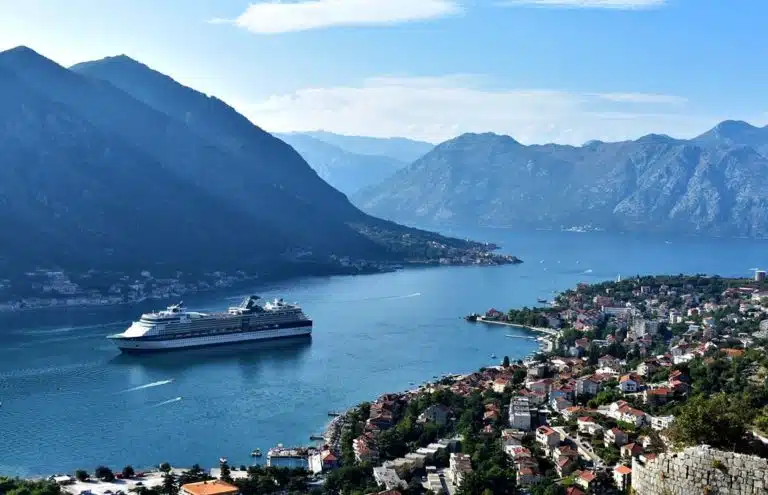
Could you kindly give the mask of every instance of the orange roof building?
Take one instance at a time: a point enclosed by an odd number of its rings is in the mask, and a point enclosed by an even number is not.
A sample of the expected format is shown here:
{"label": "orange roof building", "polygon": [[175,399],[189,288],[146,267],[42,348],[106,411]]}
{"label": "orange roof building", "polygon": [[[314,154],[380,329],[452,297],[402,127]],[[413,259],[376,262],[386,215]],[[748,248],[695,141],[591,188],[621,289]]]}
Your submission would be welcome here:
{"label": "orange roof building", "polygon": [[184,495],[237,495],[239,491],[238,487],[235,486],[220,480],[212,480],[186,484],[181,486],[181,490]]}

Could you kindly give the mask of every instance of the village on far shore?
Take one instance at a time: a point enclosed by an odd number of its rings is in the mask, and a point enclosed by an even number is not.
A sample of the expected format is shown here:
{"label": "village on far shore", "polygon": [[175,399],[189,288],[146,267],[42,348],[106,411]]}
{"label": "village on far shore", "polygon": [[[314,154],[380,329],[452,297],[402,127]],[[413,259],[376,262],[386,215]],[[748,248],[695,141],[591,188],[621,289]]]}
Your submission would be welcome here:
{"label": "village on far shore", "polygon": [[[230,468],[225,460],[201,480],[218,479],[236,493],[295,493],[388,494],[438,493],[465,495],[528,493],[533,495],[623,493],[656,494],[661,471],[668,486],[680,486],[678,493],[731,493],[717,489],[738,487],[738,493],[764,493],[768,486],[768,338],[768,287],[764,272],[758,271],[753,279],[732,279],[699,275],[643,277],[579,286],[558,295],[549,306],[479,314],[475,324],[511,324],[545,331],[540,352],[523,360],[511,361],[506,356],[501,363],[466,375],[447,375],[406,392],[385,394],[372,402],[361,404],[333,418],[318,446],[292,451],[300,469],[275,467],[288,449],[272,449],[267,454],[270,467]],[[179,486],[184,470],[169,482],[166,474],[155,486],[134,490],[144,495],[184,493],[198,495]],[[669,469],[676,459],[687,459],[706,474],[698,480]],[[255,488],[263,479],[273,480],[272,492]],[[75,495],[86,495],[80,485],[66,489]],[[214,491],[203,495],[231,495]]]}

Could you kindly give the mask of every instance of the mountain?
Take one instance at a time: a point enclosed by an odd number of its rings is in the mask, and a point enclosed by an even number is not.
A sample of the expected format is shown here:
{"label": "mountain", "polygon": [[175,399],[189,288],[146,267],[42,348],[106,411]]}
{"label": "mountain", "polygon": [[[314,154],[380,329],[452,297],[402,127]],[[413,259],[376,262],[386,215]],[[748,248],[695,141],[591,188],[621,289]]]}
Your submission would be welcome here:
{"label": "mountain", "polygon": [[357,204],[370,213],[399,221],[430,225],[478,225],[542,228],[587,227],[624,231],[768,237],[768,158],[761,152],[768,143],[768,131],[742,123],[725,122],[693,140],[675,139],[665,135],[648,135],[634,141],[611,143],[592,141],[580,147],[553,144],[525,146],[510,137],[492,134],[466,134],[446,142],[381,184],[362,190],[355,198]]}
{"label": "mountain", "polygon": [[[121,271],[162,267],[166,272],[226,270],[309,272],[306,261],[329,262],[338,257],[368,260],[403,261],[481,249],[480,245],[394,224],[363,213],[317,175],[293,148],[254,125],[223,102],[188,88],[126,56],[113,57],[67,69],[23,46],[0,53],[0,211],[0,261],[2,268],[19,272],[41,267],[75,270]],[[296,253],[303,253],[301,264],[295,259]]]}
{"label": "mountain", "polygon": [[293,147],[323,179],[336,189],[348,195],[355,193],[365,187],[379,183],[408,164],[386,156],[358,154],[346,151],[339,147],[301,133],[276,134],[275,135]]}
{"label": "mountain", "polygon": [[355,154],[381,156],[388,157],[406,163],[411,163],[427,153],[434,148],[433,144],[421,141],[417,141],[399,137],[387,138],[378,138],[359,136],[342,135],[324,131],[314,131],[310,132],[299,133],[338,147],[344,150]]}

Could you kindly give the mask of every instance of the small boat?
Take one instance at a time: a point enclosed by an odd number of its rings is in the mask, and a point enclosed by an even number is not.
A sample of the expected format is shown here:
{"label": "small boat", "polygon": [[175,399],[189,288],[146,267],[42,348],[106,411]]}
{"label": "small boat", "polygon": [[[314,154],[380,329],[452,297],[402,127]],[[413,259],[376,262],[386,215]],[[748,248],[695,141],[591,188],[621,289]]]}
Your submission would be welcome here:
{"label": "small boat", "polygon": [[547,299],[543,298],[537,298],[537,302],[541,304],[546,304],[548,303]]}
{"label": "small boat", "polygon": [[333,417],[340,416],[341,414],[341,413],[333,411],[329,412],[328,411],[328,416]]}
{"label": "small boat", "polygon": [[495,359],[498,357],[494,354],[491,354],[491,359]]}
{"label": "small boat", "polygon": [[261,450],[257,448],[258,449],[253,450],[250,455],[253,457],[261,457],[262,455],[262,454]]}
{"label": "small boat", "polygon": [[219,463],[222,464],[227,464],[227,462],[228,462],[226,457],[220,457],[219,459]]}
{"label": "small boat", "polygon": [[312,441],[322,441],[324,440],[324,436],[312,435],[308,438]]}

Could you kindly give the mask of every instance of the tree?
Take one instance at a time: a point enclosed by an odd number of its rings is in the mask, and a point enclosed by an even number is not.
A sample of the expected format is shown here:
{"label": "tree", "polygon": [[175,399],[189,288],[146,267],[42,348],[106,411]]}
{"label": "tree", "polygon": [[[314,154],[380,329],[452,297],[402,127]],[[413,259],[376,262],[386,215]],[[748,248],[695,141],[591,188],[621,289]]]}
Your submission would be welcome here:
{"label": "tree", "polygon": [[110,482],[114,480],[115,478],[114,474],[111,469],[105,466],[97,466],[94,472],[94,476],[99,479]]}
{"label": "tree", "polygon": [[177,495],[179,491],[176,481],[175,477],[170,473],[166,472],[163,477],[163,481],[160,489],[160,493],[164,495]]}
{"label": "tree", "polygon": [[122,477],[125,478],[131,478],[135,476],[135,472],[134,468],[130,465],[126,465],[122,470]]}
{"label": "tree", "polygon": [[75,471],[75,478],[79,481],[83,482],[89,479],[89,475],[87,471],[85,470],[80,469]]}
{"label": "tree", "polygon": [[670,431],[670,437],[674,443],[684,446],[707,444],[716,448],[734,449],[737,444],[743,439],[753,415],[753,410],[742,396],[728,395],[724,393],[720,393],[713,396],[698,395],[690,399],[681,409]]}
{"label": "tree", "polygon": [[171,466],[168,462],[164,462],[159,465],[159,469],[161,472],[168,473],[171,471]]}
{"label": "tree", "polygon": [[220,464],[221,473],[220,471],[220,478],[224,481],[230,483],[232,482],[231,471],[227,463],[225,462],[224,462]]}
{"label": "tree", "polygon": [[505,355],[503,359],[502,366],[506,368],[508,368],[510,365],[510,357]]}

